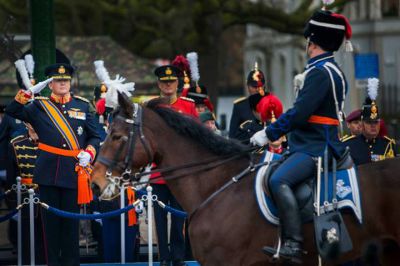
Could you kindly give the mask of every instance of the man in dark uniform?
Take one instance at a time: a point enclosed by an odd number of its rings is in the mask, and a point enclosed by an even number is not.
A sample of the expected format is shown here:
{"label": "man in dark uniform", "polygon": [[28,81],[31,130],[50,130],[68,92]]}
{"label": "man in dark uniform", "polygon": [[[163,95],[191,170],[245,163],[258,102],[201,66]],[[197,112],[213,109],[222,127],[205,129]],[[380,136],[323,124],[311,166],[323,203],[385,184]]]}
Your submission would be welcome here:
{"label": "man in dark uniform", "polygon": [[[229,138],[234,138],[242,141],[245,143],[249,143],[249,139],[247,138],[247,134],[243,134],[242,127],[250,121],[258,120],[257,119],[250,107],[248,97],[243,97],[238,99],[234,103],[230,122],[229,131]],[[262,71],[258,70],[257,65],[254,70],[250,71],[247,78],[247,89],[249,94],[252,95],[257,93],[264,94],[265,90],[265,77]]]}
{"label": "man in dark uniform", "polygon": [[213,112],[214,110],[213,104],[211,102],[208,95],[207,89],[206,87],[202,85],[197,85],[199,86],[194,86],[190,88],[187,92],[187,96],[186,97],[191,99],[194,100],[197,113],[200,114],[207,111]]}
{"label": "man in dark uniform", "polygon": [[344,144],[350,147],[350,152],[355,164],[359,165],[395,157],[398,153],[398,148],[396,145],[395,140],[385,136],[379,136],[380,128],[380,119],[378,107],[368,98],[361,112],[362,133],[358,135],[352,135],[343,139]]}
{"label": "man in dark uniform", "polygon": [[[33,183],[33,176],[37,154],[37,143],[38,137],[29,124],[26,124],[28,130],[28,134],[18,136],[11,140],[10,143],[9,155],[8,157],[10,162],[7,165],[7,182],[9,187],[16,183],[16,177],[21,176],[21,183],[30,188],[34,189],[36,193],[37,185]],[[43,228],[41,216],[41,211],[40,207],[36,205],[34,210],[35,228],[35,262],[41,264],[45,263],[45,257],[43,241]],[[30,240],[29,242],[30,229],[29,208],[22,208],[22,264],[30,264]],[[10,219],[10,238],[14,238],[11,242],[17,246],[17,223]],[[12,198],[9,198],[10,207],[15,208],[16,206],[16,195]],[[22,200],[29,196],[25,192],[22,196]]]}
{"label": "man in dark uniform", "polygon": [[[327,148],[330,157],[340,158],[344,154],[345,148],[339,139],[338,134],[339,119],[341,114],[340,106],[343,106],[344,96],[347,90],[344,74],[334,60],[333,52],[338,50],[346,37],[347,39],[351,37],[351,29],[345,17],[322,10],[314,13],[306,26],[304,35],[307,40],[307,54],[310,58],[303,74],[304,82],[292,107],[278,118],[276,122],[253,135],[251,143],[261,146],[277,140],[290,132],[289,139],[290,155],[277,169],[272,175],[269,184],[273,197],[277,205],[281,226],[282,247],[278,250],[273,247],[264,247],[264,252],[269,255],[273,255],[279,252],[280,257],[301,264],[303,234],[298,204],[292,189],[317,173],[315,158],[322,157]],[[336,101],[339,109],[336,109]]]}
{"label": "man in dark uniform", "polygon": [[[350,132],[350,136],[354,135],[358,135],[362,133],[361,113],[361,112],[360,108],[350,113],[346,118],[346,125]],[[344,138],[347,137],[349,136],[345,136]]]}
{"label": "man in dark uniform", "polygon": [[[184,266],[185,246],[183,231],[184,219],[171,214],[170,240],[168,248],[168,220],[167,222],[168,213],[156,204],[154,208],[155,221],[157,232],[160,266],[170,266],[170,262],[172,261],[172,266]],[[159,66],[154,72],[158,79],[157,83],[160,90],[161,96],[168,99],[171,107],[178,112],[198,118],[197,112],[195,108],[195,102],[191,99],[177,96],[179,69],[171,65]],[[165,179],[158,179],[153,186],[153,191],[155,195],[157,195],[159,200],[172,207],[178,209],[182,209],[166,185]],[[152,174],[150,178],[160,178],[160,173]]]}
{"label": "man in dark uniform", "polygon": [[[38,146],[39,152],[34,173],[34,182],[39,184],[40,196],[41,201],[53,207],[70,212],[79,213],[78,200],[84,196],[86,182],[80,182],[83,186],[78,187],[78,175],[75,169],[77,164],[81,167],[87,167],[94,158],[100,142],[100,138],[96,130],[97,124],[88,100],[77,96],[72,96],[70,92],[73,69],[70,65],[62,63],[49,66],[45,69],[45,74],[49,79],[30,88],[26,91],[20,90],[17,94],[14,101],[6,108],[6,113],[14,117],[30,123],[40,138]],[[47,265],[79,265],[79,225],[78,220],[61,218],[46,211],[43,216],[47,254]],[[32,102],[28,103],[33,94],[38,94],[47,82],[52,92],[50,98],[44,97],[36,97]]]}

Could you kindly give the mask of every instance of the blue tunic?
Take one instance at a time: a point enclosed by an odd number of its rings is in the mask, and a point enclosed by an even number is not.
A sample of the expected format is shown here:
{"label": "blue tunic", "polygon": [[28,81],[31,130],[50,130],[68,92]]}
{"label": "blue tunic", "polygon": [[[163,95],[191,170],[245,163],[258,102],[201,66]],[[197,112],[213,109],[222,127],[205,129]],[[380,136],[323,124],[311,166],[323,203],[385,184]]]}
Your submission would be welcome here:
{"label": "blue tunic", "polygon": [[[6,109],[6,113],[15,118],[28,122],[32,125],[39,137],[39,142],[58,148],[65,149],[69,149],[67,143],[51,121],[50,118],[42,107],[39,101],[50,101],[50,98],[40,97],[31,103],[23,105],[14,100]],[[77,174],[75,171],[75,165],[78,161],[74,158],[58,155],[39,150],[34,175],[34,182],[40,185],[54,186],[66,188],[77,189]],[[81,149],[85,149],[89,145],[93,146],[97,152],[100,141],[100,137],[97,131],[97,122],[94,114],[90,110],[89,102],[85,101],[80,98],[72,97],[70,101],[64,104],[52,102],[61,112],[69,123],[76,136]],[[67,111],[85,113],[85,115],[80,117],[75,117]]]}
{"label": "blue tunic", "polygon": [[335,90],[339,107],[343,99],[343,90],[347,91],[347,83],[342,72],[334,61],[333,54],[329,52],[310,59],[306,68],[306,74],[303,87],[300,91],[292,108],[291,108],[281,115],[277,121],[269,126],[266,131],[269,140],[274,141],[286,134],[290,133],[289,138],[289,148],[291,152],[302,152],[314,157],[323,156],[324,149],[328,144],[330,153],[338,157],[344,152],[344,146],[339,139],[338,132],[338,127],[334,125],[316,124],[308,121],[312,115],[321,116],[333,119],[338,119],[336,109],[330,74],[324,67],[328,66],[332,63],[339,71],[340,75],[330,67],[335,86]]}

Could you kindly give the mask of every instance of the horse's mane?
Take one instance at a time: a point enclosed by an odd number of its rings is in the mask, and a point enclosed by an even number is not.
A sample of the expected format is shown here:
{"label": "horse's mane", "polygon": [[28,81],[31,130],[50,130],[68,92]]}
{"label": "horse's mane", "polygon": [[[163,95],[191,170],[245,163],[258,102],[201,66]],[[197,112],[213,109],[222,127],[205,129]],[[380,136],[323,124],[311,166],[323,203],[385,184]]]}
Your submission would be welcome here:
{"label": "horse's mane", "polygon": [[180,135],[189,137],[196,142],[200,143],[201,145],[217,155],[228,155],[242,153],[249,149],[237,140],[230,140],[216,134],[198,122],[188,115],[183,115],[170,108],[167,108],[163,99],[155,99],[148,102],[146,106],[157,114],[166,122],[168,126],[174,129]]}

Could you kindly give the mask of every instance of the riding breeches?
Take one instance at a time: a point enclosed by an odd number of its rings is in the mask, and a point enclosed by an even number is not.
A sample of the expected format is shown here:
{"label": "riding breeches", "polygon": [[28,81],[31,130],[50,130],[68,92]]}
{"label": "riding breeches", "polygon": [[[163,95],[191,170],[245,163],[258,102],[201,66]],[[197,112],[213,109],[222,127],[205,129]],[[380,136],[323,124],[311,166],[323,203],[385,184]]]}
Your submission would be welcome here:
{"label": "riding breeches", "polygon": [[316,171],[316,165],[314,159],[310,155],[303,153],[297,152],[290,155],[277,169],[272,175],[269,183],[272,191],[278,191],[278,187],[284,184],[292,188],[296,186],[314,175]]}

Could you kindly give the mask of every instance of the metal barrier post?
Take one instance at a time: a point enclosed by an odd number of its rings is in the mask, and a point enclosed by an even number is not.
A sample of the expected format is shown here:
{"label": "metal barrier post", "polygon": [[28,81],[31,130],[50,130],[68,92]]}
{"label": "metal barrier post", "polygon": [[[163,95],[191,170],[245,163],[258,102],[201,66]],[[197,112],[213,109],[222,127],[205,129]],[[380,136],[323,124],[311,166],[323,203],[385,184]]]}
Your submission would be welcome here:
{"label": "metal barrier post", "polygon": [[28,191],[29,195],[29,211],[30,231],[30,264],[33,266],[35,265],[35,257],[34,232],[34,199],[33,201],[34,195],[34,191],[33,189],[29,189]]}
{"label": "metal barrier post", "polygon": [[153,211],[152,192],[153,188],[149,185],[146,189],[147,193],[147,203],[148,227],[148,265],[151,266],[153,265],[153,241],[152,243],[153,235]]}
{"label": "metal barrier post", "polygon": [[[22,219],[22,210],[20,209],[18,210],[17,219],[17,250],[18,254],[17,257],[18,257],[17,261],[18,266],[21,266],[22,264]],[[16,179],[17,183],[17,206],[19,206],[20,205],[22,200],[21,197],[21,178],[19,175]]]}
{"label": "metal barrier post", "polygon": [[[121,234],[120,237],[121,237],[120,241],[121,245],[121,263],[124,264],[125,264],[125,213],[121,213],[120,219],[120,223],[121,231],[120,229]],[[122,183],[120,193],[120,202],[121,208],[124,208],[125,206],[125,185],[126,184]]]}

